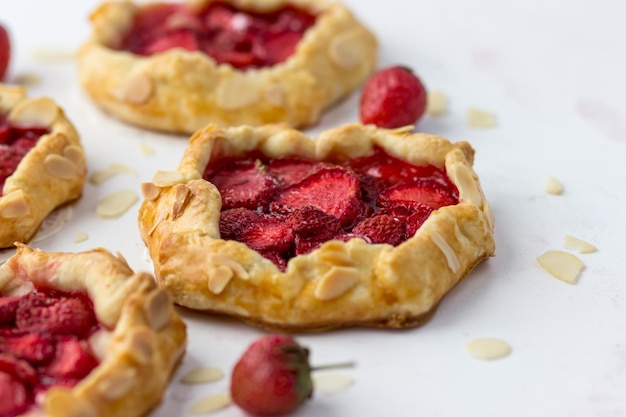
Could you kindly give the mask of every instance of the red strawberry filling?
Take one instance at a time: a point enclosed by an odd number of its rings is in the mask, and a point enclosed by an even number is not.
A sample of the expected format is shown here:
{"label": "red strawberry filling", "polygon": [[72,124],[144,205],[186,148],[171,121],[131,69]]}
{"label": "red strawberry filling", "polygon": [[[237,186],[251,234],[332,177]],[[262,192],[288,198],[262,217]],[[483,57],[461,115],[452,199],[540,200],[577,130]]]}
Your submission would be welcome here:
{"label": "red strawberry filling", "polygon": [[275,65],[288,59],[294,52],[305,31],[315,23],[316,17],[309,12],[290,6],[268,13],[239,10],[232,5],[219,1],[210,3],[205,7],[197,10],[180,4],[159,3],[143,7],[136,15],[134,23],[121,48],[138,55],[147,56],[175,48],[203,52],[212,57],[218,64],[227,63],[239,69],[257,68]]}
{"label": "red strawberry filling", "polygon": [[13,417],[25,412],[36,403],[36,397],[54,385],[73,386],[86,376],[98,365],[98,361],[92,352],[87,340],[99,327],[91,301],[83,294],[67,294],[45,289],[38,289],[26,295],[0,298],[0,417]]}
{"label": "red strawberry filling", "polygon": [[293,158],[275,159],[256,154],[240,159],[225,158],[218,163],[207,166],[203,177],[214,184],[222,194],[223,205],[220,220],[220,232],[223,239],[238,240],[255,250],[284,270],[289,259],[297,255],[309,253],[328,240],[336,239],[346,241],[357,236],[372,244],[383,243],[396,246],[413,236],[434,210],[458,203],[458,191],[443,169],[431,165],[417,166],[393,157],[378,149],[371,156],[341,163],[319,162]]}
{"label": "red strawberry filling", "polygon": [[49,133],[49,129],[37,127],[20,127],[12,125],[7,122],[5,117],[0,116],[0,196],[2,196],[2,191],[5,182],[8,177],[13,174],[23,157],[27,154],[30,149],[34,147],[40,137],[45,134]]}

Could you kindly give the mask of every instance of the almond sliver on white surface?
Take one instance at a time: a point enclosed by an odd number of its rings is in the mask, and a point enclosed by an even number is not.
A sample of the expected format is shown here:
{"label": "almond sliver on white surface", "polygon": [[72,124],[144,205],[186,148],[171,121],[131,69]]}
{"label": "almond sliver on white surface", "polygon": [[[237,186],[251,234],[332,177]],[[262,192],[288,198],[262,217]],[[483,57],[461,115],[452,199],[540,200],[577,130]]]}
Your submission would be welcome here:
{"label": "almond sliver on white surface", "polygon": [[228,393],[221,393],[208,396],[200,399],[191,404],[189,409],[189,413],[193,415],[210,414],[216,412],[225,408],[232,404],[232,399]]}
{"label": "almond sliver on white surface", "polygon": [[508,356],[512,349],[508,343],[498,338],[478,338],[467,343],[465,347],[468,353],[475,358],[485,360],[490,360],[499,359]]}
{"label": "almond sliver on white surface", "polygon": [[561,183],[555,178],[551,176],[549,176],[548,178],[547,176],[544,186],[544,191],[548,193],[548,194],[557,195],[561,195],[563,192],[563,187]]}
{"label": "almond sliver on white surface", "polygon": [[98,202],[96,209],[98,216],[105,218],[117,218],[123,214],[138,201],[138,195],[134,191],[128,190],[122,190],[105,197]]}
{"label": "almond sliver on white surface", "polygon": [[323,374],[318,375],[313,375],[312,379],[314,384],[314,391],[321,392],[325,394],[335,394],[343,391],[353,384],[354,382],[353,378],[347,375],[339,374]]}
{"label": "almond sliver on white surface", "polygon": [[588,253],[592,253],[597,251],[597,248],[593,245],[583,240],[570,235],[566,235],[564,239],[564,243],[563,245],[565,249],[573,250],[579,253],[583,254]]}
{"label": "almond sliver on white surface", "polygon": [[567,283],[572,284],[576,283],[578,277],[584,266],[583,262],[574,255],[567,252],[556,250],[551,250],[546,252],[537,258],[537,261],[540,267],[553,276]]}
{"label": "almond sliver on white surface", "polygon": [[180,380],[181,383],[186,384],[202,384],[214,382],[219,380],[224,377],[224,372],[220,368],[212,367],[201,367],[193,370],[185,374]]}

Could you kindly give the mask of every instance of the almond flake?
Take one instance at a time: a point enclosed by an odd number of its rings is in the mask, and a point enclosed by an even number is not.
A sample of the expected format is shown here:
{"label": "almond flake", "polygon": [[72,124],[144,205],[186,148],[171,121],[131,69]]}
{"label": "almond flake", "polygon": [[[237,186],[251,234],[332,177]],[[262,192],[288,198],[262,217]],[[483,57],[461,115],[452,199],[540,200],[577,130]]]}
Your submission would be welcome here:
{"label": "almond flake", "polygon": [[547,272],[557,278],[567,283],[572,284],[576,283],[578,277],[584,266],[583,262],[574,255],[567,252],[555,250],[549,250],[537,258],[539,266]]}
{"label": "almond flake", "polygon": [[138,195],[134,191],[128,190],[123,190],[112,194],[102,199],[97,203],[96,212],[101,218],[116,218],[122,215],[138,201]]}
{"label": "almond flake", "polygon": [[95,171],[91,174],[89,178],[89,182],[95,185],[99,185],[119,174],[127,174],[137,176],[137,172],[131,168],[126,166],[122,164],[113,163],[107,167],[107,168]]}
{"label": "almond flake", "polygon": [[494,114],[486,111],[473,108],[468,109],[466,114],[467,118],[468,126],[472,128],[477,128],[482,129],[491,128],[496,126],[496,118]]}
{"label": "almond flake", "polygon": [[17,104],[10,112],[7,116],[7,121],[15,125],[22,126],[36,126],[49,127],[53,125],[60,113],[60,110],[54,101],[47,97],[38,97],[40,98],[27,99]]}
{"label": "almond flake", "polygon": [[483,204],[483,199],[473,174],[468,166],[460,163],[459,164],[455,164],[450,174],[452,180],[456,185],[463,200],[468,201],[479,208],[481,208]]}
{"label": "almond flake", "polygon": [[192,194],[191,190],[187,186],[183,185],[177,185],[175,192],[175,200],[172,211],[172,219],[175,219],[182,215],[185,209],[191,198]]}
{"label": "almond flake", "polygon": [[561,195],[563,192],[563,187],[561,183],[555,178],[549,175],[546,179],[544,186],[544,191],[550,194],[555,195]]}
{"label": "almond flake", "polygon": [[192,404],[188,410],[190,414],[195,415],[206,414],[210,414],[223,409],[231,405],[232,403],[232,399],[228,393],[221,393],[208,396],[196,401]]}
{"label": "almond flake", "polygon": [[318,300],[325,301],[331,300],[342,295],[355,285],[359,280],[359,273],[358,269],[350,267],[333,266],[321,279],[316,287],[314,295]]}
{"label": "almond flake", "polygon": [[354,383],[354,379],[348,375],[336,374],[317,374],[312,376],[314,387],[314,391],[329,395],[342,392]]}
{"label": "almond flake", "polygon": [[222,379],[224,376],[224,372],[220,368],[212,367],[203,367],[192,370],[179,379],[182,384],[203,384],[215,382]]}
{"label": "almond flake", "polygon": [[33,58],[44,61],[66,61],[73,60],[75,55],[73,51],[67,50],[51,47],[39,47],[31,50],[31,54]]}
{"label": "almond flake", "polygon": [[432,230],[430,235],[431,239],[436,245],[444,255],[447,261],[449,267],[451,271],[455,273],[459,270],[461,266],[457,256],[450,246],[438,231]]}
{"label": "almond flake", "polygon": [[141,184],[141,188],[142,194],[146,200],[151,201],[155,200],[159,195],[161,190],[161,188],[157,186],[150,182],[146,182]]}
{"label": "almond flake", "polygon": [[105,400],[113,401],[119,399],[127,393],[133,388],[135,380],[137,380],[137,369],[130,367],[117,372],[111,377],[104,379],[104,378],[99,382],[98,391]]}
{"label": "almond flake", "polygon": [[76,145],[69,145],[64,148],[63,152],[63,156],[64,156],[74,163],[75,165],[79,166],[84,164],[84,153],[81,147]]}
{"label": "almond flake", "polygon": [[63,156],[56,154],[48,154],[44,161],[44,166],[46,170],[49,174],[61,179],[72,179],[78,176],[77,168],[75,164],[69,159]]}
{"label": "almond flake", "polygon": [[577,251],[579,253],[583,254],[596,252],[597,248],[593,245],[585,241],[569,235],[566,235],[564,239],[564,248]]}
{"label": "almond flake", "polygon": [[155,152],[153,148],[149,145],[145,143],[140,143],[140,151],[146,156],[152,156]]}
{"label": "almond flake", "polygon": [[340,68],[346,70],[354,69],[363,63],[367,54],[368,47],[365,38],[365,32],[360,29],[355,29],[340,34],[333,38],[329,45],[328,54],[331,60]]}
{"label": "almond flake", "polygon": [[236,73],[232,73],[231,77],[226,79],[219,84],[216,91],[216,102],[218,107],[225,110],[237,110],[253,104],[259,101],[260,95],[258,85],[243,75]]}
{"label": "almond flake", "polygon": [[512,350],[509,344],[502,340],[497,338],[479,338],[471,341],[466,344],[465,348],[468,353],[475,358],[485,360],[490,360],[499,359],[508,356]]}
{"label": "almond flake", "polygon": [[149,100],[154,90],[153,83],[150,77],[147,75],[139,73],[131,76],[123,82],[123,84],[115,91],[115,95],[119,100],[133,104],[142,104]]}
{"label": "almond flake", "polygon": [[148,296],[144,302],[144,309],[152,330],[158,331],[170,322],[170,308],[171,302],[167,292],[163,290],[159,289]]}
{"label": "almond flake", "polygon": [[211,265],[222,266],[226,266],[231,269],[236,276],[240,279],[245,280],[249,280],[249,274],[242,265],[231,257],[227,255],[223,254],[211,254],[208,258],[208,264]]}
{"label": "almond flake", "polygon": [[166,187],[178,184],[184,183],[184,178],[183,174],[177,171],[157,171],[153,178],[153,182],[155,186],[162,187]]}
{"label": "almond flake", "polygon": [[13,218],[20,217],[26,215],[30,213],[30,209],[22,190],[17,190],[10,193],[0,197],[0,217],[5,218]]}
{"label": "almond flake", "polygon": [[439,91],[429,91],[427,94],[427,105],[426,112],[429,116],[434,117],[439,117],[444,115],[447,111],[447,101],[446,97],[443,92]]}
{"label": "almond flake", "polygon": [[209,269],[208,286],[209,290],[214,294],[217,295],[221,294],[234,275],[232,269],[231,269],[224,265],[218,265]]}

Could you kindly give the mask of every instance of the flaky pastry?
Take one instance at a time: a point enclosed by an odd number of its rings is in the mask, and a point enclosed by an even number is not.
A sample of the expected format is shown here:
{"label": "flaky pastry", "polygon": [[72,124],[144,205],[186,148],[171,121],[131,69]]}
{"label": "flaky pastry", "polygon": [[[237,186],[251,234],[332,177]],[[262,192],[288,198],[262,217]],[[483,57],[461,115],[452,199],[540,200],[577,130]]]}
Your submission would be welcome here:
{"label": "flaky pastry", "polygon": [[[400,328],[419,325],[430,317],[444,295],[471,271],[479,261],[494,254],[493,215],[472,166],[474,151],[467,142],[452,143],[437,136],[407,133],[407,129],[389,130],[357,124],[349,124],[323,133],[313,140],[298,131],[275,125],[254,128],[246,126],[225,129],[209,126],[193,135],[177,170],[157,172],[152,182],[143,184],[144,201],[139,212],[140,233],[150,252],[158,283],[171,293],[176,303],[194,309],[231,315],[261,327],[291,330],[314,330],[357,325]],[[458,203],[434,210],[413,236],[396,246],[388,244],[371,244],[360,238],[328,241],[309,253],[292,257],[283,272],[274,263],[242,242],[220,239],[220,212],[223,200],[215,185],[203,179],[205,168],[226,158],[240,157],[258,152],[270,158],[298,157],[316,161],[347,161],[373,154],[376,147],[392,156],[416,165],[430,164],[443,169],[458,191]]]}
{"label": "flaky pastry", "polygon": [[[49,97],[28,98],[24,88],[0,84],[0,118],[11,126],[19,128],[42,128],[48,131],[37,140],[35,146],[26,153],[15,170],[6,179],[0,195],[0,247],[9,247],[16,241],[29,241],[48,214],[61,205],[77,198],[81,195],[87,172],[84,152],[77,132],[65,116],[63,110]],[[4,153],[7,143],[0,143],[0,151]]]}
{"label": "flaky pastry", "polygon": [[[355,89],[372,73],[376,66],[378,45],[375,36],[357,20],[349,10],[340,3],[326,0],[228,0],[227,3],[239,10],[257,13],[271,13],[286,7],[294,7],[305,10],[317,16],[314,25],[305,31],[294,52],[286,60],[272,65],[242,70],[228,63],[219,63],[206,53],[183,46],[147,55],[138,55],[122,49],[126,38],[134,23],[134,17],[147,5],[137,5],[129,1],[104,3],[90,15],[94,34],[78,51],[78,65],[80,81],[85,90],[101,108],[124,121],[147,128],[176,132],[191,133],[211,123],[224,126],[248,124],[285,123],[295,127],[311,125],[317,122],[323,110]],[[217,2],[211,0],[189,1],[190,10],[199,10]],[[185,25],[177,15],[164,24]],[[189,32],[192,28],[183,25],[181,30]],[[241,25],[240,20],[232,26]]]}
{"label": "flaky pastry", "polygon": [[[121,416],[128,417],[144,415],[159,402],[172,373],[186,347],[186,327],[176,312],[167,293],[155,285],[153,277],[146,273],[134,273],[121,256],[114,256],[102,248],[79,253],[45,252],[18,244],[17,253],[0,267],[0,294],[4,297],[24,296],[37,289],[58,291],[62,294],[86,294],[93,304],[94,315],[101,326],[88,339],[89,349],[99,362],[95,368],[74,386],[53,385],[35,397],[35,401],[24,415],[44,415],[52,417],[68,417],[89,416],[98,417]],[[62,372],[71,376],[71,361],[65,361]],[[76,367],[87,359],[74,360]],[[51,315],[44,315],[43,319],[50,319]]]}

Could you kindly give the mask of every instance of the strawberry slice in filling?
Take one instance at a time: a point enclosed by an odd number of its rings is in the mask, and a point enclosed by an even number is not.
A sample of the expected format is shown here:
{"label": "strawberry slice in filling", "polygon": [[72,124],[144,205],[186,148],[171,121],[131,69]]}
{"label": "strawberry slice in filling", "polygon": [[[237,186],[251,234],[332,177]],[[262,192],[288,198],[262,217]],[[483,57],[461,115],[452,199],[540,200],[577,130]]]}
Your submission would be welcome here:
{"label": "strawberry slice in filling", "polygon": [[190,51],[200,51],[210,56],[219,64],[227,63],[238,69],[260,68],[274,65],[288,59],[294,52],[305,31],[315,23],[316,16],[310,12],[289,6],[267,13],[240,10],[227,2],[211,2],[205,7],[197,10],[181,4],[158,3],[142,7],[136,15],[133,25],[120,48],[142,56],[147,56],[176,48],[180,48]]}
{"label": "strawberry slice in filling", "polygon": [[39,138],[45,134],[49,133],[49,129],[34,126],[32,127],[23,127],[11,125],[4,117],[0,116],[0,196],[2,196],[2,191],[7,178],[14,173],[23,157],[35,146]]}
{"label": "strawberry slice in filling", "polygon": [[89,338],[102,329],[94,313],[92,303],[86,295],[81,293],[71,294],[40,288],[22,296],[0,297],[0,417],[11,417],[23,414],[36,405],[38,395],[43,395],[51,387],[58,385],[72,387],[85,377],[100,363],[90,346]]}
{"label": "strawberry slice in filling", "polygon": [[374,155],[340,163],[322,162],[293,158],[275,159],[256,154],[238,159],[226,158],[218,163],[208,165],[203,178],[213,183],[221,193],[223,203],[220,221],[221,238],[242,242],[276,264],[281,270],[285,270],[288,260],[297,255],[309,253],[328,240],[336,239],[346,241],[352,238],[360,238],[371,244],[388,244],[396,246],[412,237],[433,212],[441,207],[458,204],[459,200],[458,190],[446,175],[445,170],[432,165],[417,166],[395,158],[376,148]]}

